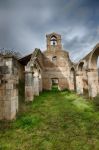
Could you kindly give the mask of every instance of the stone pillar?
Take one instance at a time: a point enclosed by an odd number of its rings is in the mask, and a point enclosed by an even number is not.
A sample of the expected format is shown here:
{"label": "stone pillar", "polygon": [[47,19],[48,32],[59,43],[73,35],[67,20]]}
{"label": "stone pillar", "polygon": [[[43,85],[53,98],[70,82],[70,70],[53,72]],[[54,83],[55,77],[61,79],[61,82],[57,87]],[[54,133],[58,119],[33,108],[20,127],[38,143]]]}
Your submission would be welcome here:
{"label": "stone pillar", "polygon": [[98,77],[98,71],[96,70],[90,71],[92,70],[88,70],[87,74],[88,76],[88,87],[89,93],[89,97],[93,97],[92,98],[96,97],[99,92],[99,88]]}
{"label": "stone pillar", "polygon": [[28,101],[33,101],[34,97],[34,93],[33,84],[33,73],[31,72],[25,72],[25,100]]}
{"label": "stone pillar", "polygon": [[38,71],[35,71],[34,74],[34,94],[35,96],[39,96],[39,76]]}
{"label": "stone pillar", "polygon": [[39,78],[39,92],[42,92],[42,77],[40,73]]}
{"label": "stone pillar", "polygon": [[76,76],[76,90],[78,94],[83,94],[83,74],[82,73],[78,73]]}
{"label": "stone pillar", "polygon": [[17,88],[18,82],[18,77],[17,76],[15,77],[12,75],[10,79],[9,78],[5,84],[5,89],[4,104],[4,119],[11,120],[16,118],[16,114],[18,111],[18,86]]}
{"label": "stone pillar", "polygon": [[17,60],[13,59],[15,58],[10,57],[6,57],[5,59],[4,57],[4,62],[5,62],[3,66],[1,68],[1,72],[2,76],[0,86],[0,119],[2,119],[11,120],[16,118],[16,114],[18,110],[18,75]]}
{"label": "stone pillar", "polygon": [[69,88],[72,92],[73,91],[75,90],[74,81],[75,83],[73,73],[71,76],[70,74],[69,83]]}

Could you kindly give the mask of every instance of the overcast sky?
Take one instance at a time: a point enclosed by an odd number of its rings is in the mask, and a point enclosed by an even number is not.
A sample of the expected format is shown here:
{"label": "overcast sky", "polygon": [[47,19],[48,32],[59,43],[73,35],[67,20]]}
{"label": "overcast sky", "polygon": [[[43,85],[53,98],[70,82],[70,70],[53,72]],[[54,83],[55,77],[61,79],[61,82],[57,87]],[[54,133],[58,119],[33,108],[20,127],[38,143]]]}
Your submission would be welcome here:
{"label": "overcast sky", "polygon": [[64,49],[70,52],[70,57],[74,60],[79,60],[89,52],[90,52],[95,45],[95,44],[99,42],[99,0],[0,0],[0,48],[14,49],[17,50],[22,53],[22,55],[28,54],[32,52],[35,48],[40,48],[41,50],[45,50],[46,48],[46,34],[48,34],[52,32],[56,32],[62,35],[62,41]]}

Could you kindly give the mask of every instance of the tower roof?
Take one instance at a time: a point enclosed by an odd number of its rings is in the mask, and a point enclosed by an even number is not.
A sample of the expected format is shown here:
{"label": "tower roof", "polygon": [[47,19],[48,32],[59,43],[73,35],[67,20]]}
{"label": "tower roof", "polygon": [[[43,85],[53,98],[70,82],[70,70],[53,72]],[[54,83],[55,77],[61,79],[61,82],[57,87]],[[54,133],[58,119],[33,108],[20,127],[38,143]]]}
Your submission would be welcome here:
{"label": "tower roof", "polygon": [[61,39],[61,35],[54,32],[50,33],[52,34],[47,34],[46,37],[49,37],[53,36],[60,37]]}

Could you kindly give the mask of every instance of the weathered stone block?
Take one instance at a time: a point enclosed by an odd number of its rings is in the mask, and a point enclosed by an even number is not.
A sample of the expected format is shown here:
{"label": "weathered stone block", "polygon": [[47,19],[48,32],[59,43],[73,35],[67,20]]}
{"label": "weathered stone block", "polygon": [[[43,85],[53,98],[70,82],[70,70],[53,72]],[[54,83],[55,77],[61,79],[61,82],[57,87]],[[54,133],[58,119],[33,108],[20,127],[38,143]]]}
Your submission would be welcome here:
{"label": "weathered stone block", "polygon": [[78,94],[83,94],[83,76],[76,76],[76,89]]}
{"label": "weathered stone block", "polygon": [[39,78],[38,77],[34,77],[33,83],[35,84],[33,84],[34,88],[33,86],[34,91],[34,95],[37,96],[39,96]]}
{"label": "weathered stone block", "polygon": [[25,100],[28,101],[33,101],[34,95],[33,90],[33,86],[25,86]]}
{"label": "weathered stone block", "polygon": [[4,104],[4,119],[9,120],[15,119],[16,117],[16,101],[15,100],[11,100],[9,101],[5,101]]}
{"label": "weathered stone block", "polygon": [[6,89],[9,90],[10,90],[14,89],[14,85],[10,83],[7,83],[6,85]]}
{"label": "weathered stone block", "polygon": [[98,78],[98,72],[97,71],[95,72],[88,72],[88,82],[89,96],[92,97],[96,97],[99,91],[99,84],[98,80],[99,76]]}

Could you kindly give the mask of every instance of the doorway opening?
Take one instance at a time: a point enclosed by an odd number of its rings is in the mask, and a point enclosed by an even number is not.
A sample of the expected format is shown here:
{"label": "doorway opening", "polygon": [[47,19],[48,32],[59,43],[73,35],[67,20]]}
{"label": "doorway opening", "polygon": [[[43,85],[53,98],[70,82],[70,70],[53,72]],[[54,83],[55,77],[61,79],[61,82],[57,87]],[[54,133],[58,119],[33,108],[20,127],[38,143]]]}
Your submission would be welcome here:
{"label": "doorway opening", "polygon": [[56,91],[54,90],[59,90],[59,79],[57,78],[53,78],[51,79],[52,87],[51,85],[52,89],[53,90]]}

